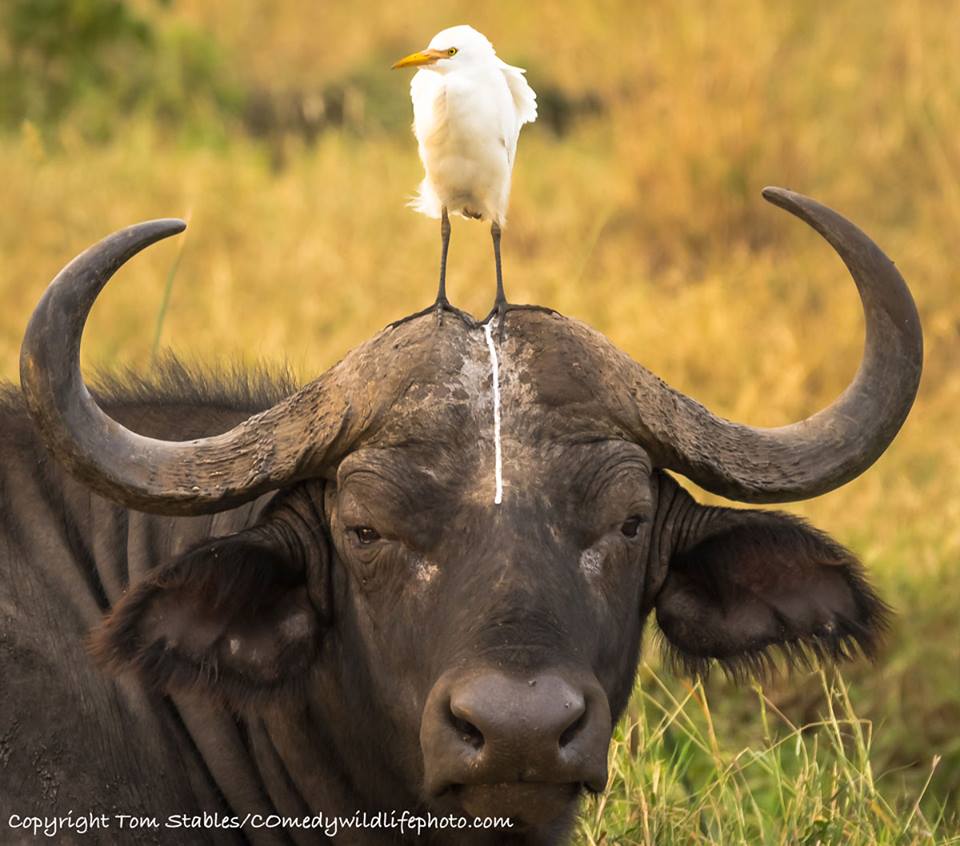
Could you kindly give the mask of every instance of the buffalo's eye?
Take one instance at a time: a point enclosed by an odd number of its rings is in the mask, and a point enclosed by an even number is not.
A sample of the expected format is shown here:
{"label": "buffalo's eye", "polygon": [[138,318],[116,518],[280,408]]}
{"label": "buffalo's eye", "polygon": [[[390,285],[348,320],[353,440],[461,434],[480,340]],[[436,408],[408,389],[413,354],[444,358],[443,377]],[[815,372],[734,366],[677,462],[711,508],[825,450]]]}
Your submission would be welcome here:
{"label": "buffalo's eye", "polygon": [[643,522],[645,522],[645,518],[639,515],[633,515],[626,520],[621,526],[621,533],[628,538],[633,538],[637,536],[640,527]]}
{"label": "buffalo's eye", "polygon": [[355,535],[359,543],[363,545],[368,545],[375,542],[381,538],[380,534],[373,528],[365,526],[358,527],[353,527],[351,530]]}

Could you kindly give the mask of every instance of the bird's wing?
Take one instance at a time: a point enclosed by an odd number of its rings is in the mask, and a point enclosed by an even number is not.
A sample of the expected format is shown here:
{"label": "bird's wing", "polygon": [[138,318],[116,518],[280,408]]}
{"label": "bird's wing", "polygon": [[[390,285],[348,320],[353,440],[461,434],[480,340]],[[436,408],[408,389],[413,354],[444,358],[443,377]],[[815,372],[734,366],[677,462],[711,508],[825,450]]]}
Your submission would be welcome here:
{"label": "bird's wing", "polygon": [[509,65],[502,61],[498,60],[514,102],[518,119],[518,127],[525,123],[531,123],[535,121],[537,116],[537,109],[536,94],[527,81],[524,75],[524,69]]}

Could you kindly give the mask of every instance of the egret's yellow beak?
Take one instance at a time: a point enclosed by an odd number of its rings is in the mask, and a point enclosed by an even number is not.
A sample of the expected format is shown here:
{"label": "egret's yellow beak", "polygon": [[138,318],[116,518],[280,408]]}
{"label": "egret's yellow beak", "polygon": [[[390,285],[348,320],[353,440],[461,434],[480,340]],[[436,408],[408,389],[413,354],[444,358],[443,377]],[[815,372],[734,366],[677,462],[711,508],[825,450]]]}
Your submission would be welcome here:
{"label": "egret's yellow beak", "polygon": [[408,67],[417,67],[432,64],[440,59],[449,57],[449,52],[435,49],[427,49],[425,50],[413,53],[399,60],[392,65],[392,69],[398,69]]}

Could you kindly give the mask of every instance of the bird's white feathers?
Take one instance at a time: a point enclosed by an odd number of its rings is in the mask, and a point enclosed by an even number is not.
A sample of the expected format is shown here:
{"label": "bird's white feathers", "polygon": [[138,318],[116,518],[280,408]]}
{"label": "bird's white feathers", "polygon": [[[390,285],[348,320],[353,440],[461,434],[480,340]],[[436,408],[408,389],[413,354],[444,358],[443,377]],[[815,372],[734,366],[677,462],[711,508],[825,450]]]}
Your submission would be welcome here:
{"label": "bird's white feathers", "polygon": [[520,124],[535,122],[537,115],[537,109],[536,94],[527,81],[525,75],[525,69],[509,65],[502,61],[498,60],[514,101]]}
{"label": "bird's white feathers", "polygon": [[430,43],[430,49],[441,50],[456,48],[456,54],[418,70],[410,84],[414,111],[414,129],[425,174],[417,195],[409,204],[417,211],[434,218],[439,218],[444,205],[449,212],[505,223],[512,169],[520,130],[523,124],[534,121],[537,115],[536,94],[527,82],[522,69],[508,65],[498,58],[490,42],[470,26],[461,25],[439,32]]}

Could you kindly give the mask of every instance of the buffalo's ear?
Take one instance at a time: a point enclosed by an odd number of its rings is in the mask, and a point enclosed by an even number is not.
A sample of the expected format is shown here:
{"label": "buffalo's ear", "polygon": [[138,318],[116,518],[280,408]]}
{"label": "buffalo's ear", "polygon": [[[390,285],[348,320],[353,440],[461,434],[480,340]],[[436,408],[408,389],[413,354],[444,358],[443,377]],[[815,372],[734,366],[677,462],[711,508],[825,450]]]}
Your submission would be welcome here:
{"label": "buffalo's ear", "polygon": [[165,692],[197,691],[220,696],[232,705],[241,706],[277,693],[295,690],[302,682],[318,650],[323,622],[310,599],[302,564],[294,563],[285,544],[260,526],[237,534],[203,543],[154,573],[122,599],[91,638],[94,655],[113,671],[135,671],[148,685]]}
{"label": "buffalo's ear", "polygon": [[812,659],[846,659],[860,652],[872,658],[889,611],[865,581],[859,564],[852,553],[801,520],[785,513],[704,507],[690,501],[699,513],[688,515],[702,527],[670,559],[665,578],[655,603],[657,620],[673,663],[686,673],[703,675],[715,659],[735,678],[771,669],[771,652],[781,651],[789,660],[806,664]]}

